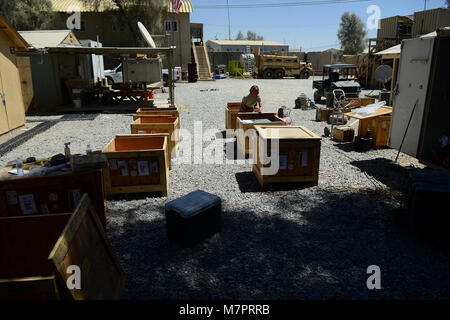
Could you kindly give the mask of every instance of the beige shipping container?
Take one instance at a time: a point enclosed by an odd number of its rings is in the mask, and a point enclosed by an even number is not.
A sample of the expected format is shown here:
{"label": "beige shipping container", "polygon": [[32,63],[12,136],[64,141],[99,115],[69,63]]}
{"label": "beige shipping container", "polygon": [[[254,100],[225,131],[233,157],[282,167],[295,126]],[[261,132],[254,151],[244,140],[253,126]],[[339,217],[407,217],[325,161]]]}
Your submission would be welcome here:
{"label": "beige shipping container", "polygon": [[450,26],[450,8],[437,8],[437,9],[422,11],[414,13],[414,24],[412,30],[412,37],[414,38],[426,34],[433,32],[438,28],[443,27]]}
{"label": "beige shipping container", "polygon": [[[404,16],[396,16],[392,17],[386,18],[379,20],[379,26],[377,36],[378,40],[389,38],[409,38],[411,34],[411,29],[413,24],[413,20],[408,17]],[[399,24],[403,24],[406,30],[404,30],[403,34],[398,34],[398,29]]]}

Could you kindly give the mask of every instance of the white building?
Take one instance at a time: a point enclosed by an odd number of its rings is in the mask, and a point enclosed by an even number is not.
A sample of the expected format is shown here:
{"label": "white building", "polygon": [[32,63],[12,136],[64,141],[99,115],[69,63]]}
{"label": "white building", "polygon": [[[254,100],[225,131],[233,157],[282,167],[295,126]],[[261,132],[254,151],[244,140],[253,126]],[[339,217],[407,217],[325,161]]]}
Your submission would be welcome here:
{"label": "white building", "polygon": [[253,48],[261,48],[261,51],[265,53],[270,53],[273,51],[289,52],[289,46],[278,42],[271,41],[267,41],[235,40],[208,40],[206,44],[209,51],[216,52],[242,52],[244,53],[248,51],[252,52]]}

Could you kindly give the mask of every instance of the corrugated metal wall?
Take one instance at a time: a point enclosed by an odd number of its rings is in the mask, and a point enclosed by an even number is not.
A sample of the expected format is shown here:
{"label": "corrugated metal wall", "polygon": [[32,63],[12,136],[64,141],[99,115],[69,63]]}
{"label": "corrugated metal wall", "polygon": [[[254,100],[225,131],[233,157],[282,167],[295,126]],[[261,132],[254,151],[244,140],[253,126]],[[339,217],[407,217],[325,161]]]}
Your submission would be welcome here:
{"label": "corrugated metal wall", "polygon": [[412,37],[416,37],[435,31],[438,27],[450,26],[450,9],[444,8],[437,8],[437,9],[418,12],[414,12],[414,24],[412,30]]}
{"label": "corrugated metal wall", "polygon": [[380,27],[378,30],[377,39],[390,38],[396,38],[397,36],[397,32],[398,16],[394,16],[396,17],[391,17],[383,19],[380,19]]}

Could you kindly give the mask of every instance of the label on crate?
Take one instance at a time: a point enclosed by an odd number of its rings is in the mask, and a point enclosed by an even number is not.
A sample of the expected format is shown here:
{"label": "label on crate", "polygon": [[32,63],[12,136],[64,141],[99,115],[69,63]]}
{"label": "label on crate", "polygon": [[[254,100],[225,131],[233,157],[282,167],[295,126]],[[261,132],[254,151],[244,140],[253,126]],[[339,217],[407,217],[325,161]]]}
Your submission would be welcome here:
{"label": "label on crate", "polygon": [[33,194],[27,194],[25,195],[20,195],[19,198],[20,205],[23,215],[26,215],[38,213],[35,200]]}
{"label": "label on crate", "polygon": [[16,191],[6,191],[6,196],[7,204],[10,205],[16,205],[18,204],[17,193]]}
{"label": "label on crate", "polygon": [[158,162],[154,161],[150,163],[150,172],[153,173],[158,173]]}
{"label": "label on crate", "polygon": [[118,161],[118,166],[120,170],[120,175],[123,176],[129,176],[128,164],[127,161],[125,161],[121,160],[123,161]]}
{"label": "label on crate", "polygon": [[130,172],[130,176],[135,177],[137,176],[137,171],[133,170],[131,171]]}
{"label": "label on crate", "polygon": [[287,155],[279,155],[279,169],[281,170],[285,170],[287,169],[287,165],[288,157]]}
{"label": "label on crate", "polygon": [[112,159],[114,160],[109,160],[109,166],[110,170],[116,170],[118,169],[117,160],[116,160]]}
{"label": "label on crate", "polygon": [[303,150],[300,154],[300,164],[303,168],[304,167],[308,166],[308,150]]}
{"label": "label on crate", "polygon": [[148,176],[149,174],[149,166],[148,161],[144,160],[142,161],[138,161],[138,170],[139,176]]}

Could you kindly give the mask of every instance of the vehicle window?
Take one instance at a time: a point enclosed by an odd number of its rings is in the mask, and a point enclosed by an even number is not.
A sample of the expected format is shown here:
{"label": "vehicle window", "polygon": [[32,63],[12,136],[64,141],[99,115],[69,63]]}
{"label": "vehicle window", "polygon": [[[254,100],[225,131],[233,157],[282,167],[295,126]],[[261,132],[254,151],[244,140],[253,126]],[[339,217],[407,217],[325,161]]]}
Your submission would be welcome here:
{"label": "vehicle window", "polygon": [[123,69],[121,64],[116,71],[117,72],[122,72],[122,68]]}

